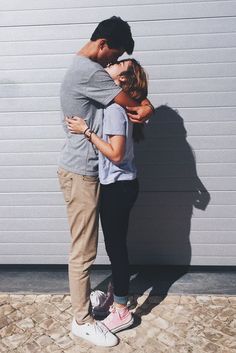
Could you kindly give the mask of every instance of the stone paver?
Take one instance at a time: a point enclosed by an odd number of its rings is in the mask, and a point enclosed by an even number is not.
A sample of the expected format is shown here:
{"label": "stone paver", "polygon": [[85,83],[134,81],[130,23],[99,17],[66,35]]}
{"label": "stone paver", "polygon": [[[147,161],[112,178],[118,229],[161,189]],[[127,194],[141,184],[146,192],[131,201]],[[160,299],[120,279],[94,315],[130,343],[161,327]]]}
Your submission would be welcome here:
{"label": "stone paver", "polygon": [[100,353],[121,353],[199,353],[211,352],[218,353],[231,353],[236,352],[236,296],[228,296],[204,295],[198,296],[185,295],[180,296],[170,295],[165,298],[154,296],[149,297],[145,295],[141,296],[136,295],[130,298],[132,303],[132,311],[135,317],[135,322],[133,328],[117,333],[120,340],[119,346],[111,348],[96,347],[78,338],[73,337],[70,331],[72,312],[70,295],[57,295],[41,294],[23,295],[0,293],[0,352],[5,353]]}

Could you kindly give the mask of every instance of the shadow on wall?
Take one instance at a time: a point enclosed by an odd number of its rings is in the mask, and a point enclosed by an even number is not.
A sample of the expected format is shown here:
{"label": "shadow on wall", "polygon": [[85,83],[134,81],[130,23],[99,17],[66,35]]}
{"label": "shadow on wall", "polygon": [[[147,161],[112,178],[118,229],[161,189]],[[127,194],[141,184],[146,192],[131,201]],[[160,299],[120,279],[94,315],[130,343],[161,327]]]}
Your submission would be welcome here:
{"label": "shadow on wall", "polygon": [[[167,273],[157,269],[154,274],[149,271],[135,272],[131,284],[131,292],[135,293],[136,284],[143,292],[151,288],[151,294],[165,296],[173,283],[187,272],[191,261],[191,245],[190,241],[191,221],[194,207],[205,211],[210,199],[210,195],[197,175],[196,164],[194,154],[186,139],[186,131],[183,120],[176,110],[164,105],[155,109],[155,115],[151,120],[145,132],[145,141],[137,144],[135,153],[140,185],[140,192],[138,200],[132,212],[130,222],[128,243],[129,247],[129,255],[131,264],[163,265],[181,265],[176,271]],[[143,289],[139,287],[142,282]]]}

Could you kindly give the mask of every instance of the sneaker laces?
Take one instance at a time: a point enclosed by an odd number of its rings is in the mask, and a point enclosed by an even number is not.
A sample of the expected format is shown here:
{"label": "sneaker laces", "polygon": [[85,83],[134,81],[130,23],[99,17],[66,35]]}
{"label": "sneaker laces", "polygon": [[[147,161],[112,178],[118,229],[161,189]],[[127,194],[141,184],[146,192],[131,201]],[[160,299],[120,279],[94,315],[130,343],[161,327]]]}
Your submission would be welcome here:
{"label": "sneaker laces", "polygon": [[109,330],[103,323],[96,321],[94,325],[95,329],[95,331],[97,331],[101,333],[106,334],[110,331]]}
{"label": "sneaker laces", "polygon": [[115,305],[111,305],[109,309],[110,314],[111,313],[115,313],[117,310],[116,306]]}
{"label": "sneaker laces", "polygon": [[111,322],[113,319],[115,314],[118,314],[119,316],[119,313],[116,307],[114,306],[116,305],[111,305],[109,309],[110,314],[106,317],[105,321],[107,322]]}

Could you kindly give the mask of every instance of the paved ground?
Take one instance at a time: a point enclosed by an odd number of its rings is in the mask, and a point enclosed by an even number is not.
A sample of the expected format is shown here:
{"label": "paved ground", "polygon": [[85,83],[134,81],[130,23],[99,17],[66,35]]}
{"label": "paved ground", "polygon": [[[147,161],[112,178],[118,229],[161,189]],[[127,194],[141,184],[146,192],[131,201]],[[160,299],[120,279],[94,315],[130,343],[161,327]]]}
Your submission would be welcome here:
{"label": "paved ground", "polygon": [[48,294],[28,295],[0,293],[0,353],[45,353],[49,352],[60,353],[78,353],[83,352],[96,353],[112,352],[117,353],[157,353],[161,352],[176,353],[200,353],[204,352],[225,353],[231,353],[236,352],[236,296],[197,295],[170,295],[165,298],[154,296],[143,295],[139,297],[133,296],[134,303],[133,310],[135,317],[134,327],[117,334],[120,339],[120,344],[112,348],[98,348],[73,337],[70,332],[70,326],[72,315],[70,296],[61,294],[52,295]]}

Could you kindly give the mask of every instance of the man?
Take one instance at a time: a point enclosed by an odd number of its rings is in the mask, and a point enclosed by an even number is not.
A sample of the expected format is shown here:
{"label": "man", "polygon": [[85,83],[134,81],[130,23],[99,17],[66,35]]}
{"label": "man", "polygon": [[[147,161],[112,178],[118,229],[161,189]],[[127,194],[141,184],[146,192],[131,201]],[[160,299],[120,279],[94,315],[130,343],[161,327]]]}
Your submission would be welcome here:
{"label": "man", "polygon": [[153,111],[153,107],[148,100],[144,100],[140,107],[136,107],[137,103],[133,100],[118,87],[104,69],[110,63],[116,62],[118,58],[126,51],[130,55],[133,51],[134,43],[128,23],[116,16],[99,23],[90,40],[77,54],[63,81],[61,88],[61,105],[63,114],[62,121],[66,136],[66,140],[60,156],[58,174],[61,187],[67,207],[68,220],[71,234],[71,246],[69,260],[69,282],[74,318],[72,324],[72,334],[84,338],[97,345],[106,346],[115,346],[118,342],[117,337],[107,330],[103,324],[94,320],[91,314],[90,301],[90,285],[89,270],[96,256],[98,235],[98,212],[99,192],[98,169],[98,152],[89,142],[84,135],[71,134],[66,126],[65,117],[83,116],[91,129],[97,134],[101,134],[103,108],[113,101],[124,107],[133,107],[134,113],[129,113],[130,119],[135,122],[142,122],[149,118]]}

